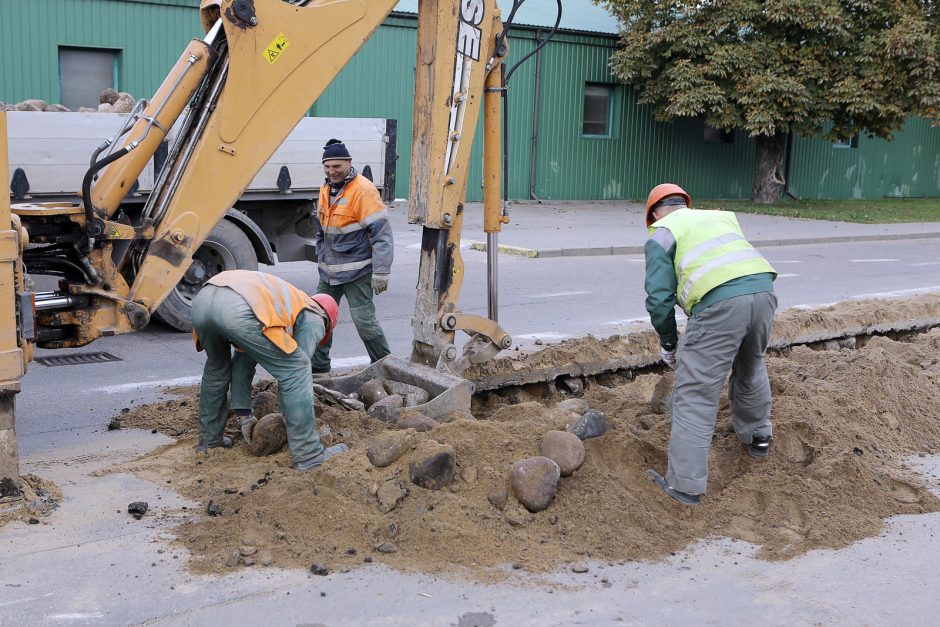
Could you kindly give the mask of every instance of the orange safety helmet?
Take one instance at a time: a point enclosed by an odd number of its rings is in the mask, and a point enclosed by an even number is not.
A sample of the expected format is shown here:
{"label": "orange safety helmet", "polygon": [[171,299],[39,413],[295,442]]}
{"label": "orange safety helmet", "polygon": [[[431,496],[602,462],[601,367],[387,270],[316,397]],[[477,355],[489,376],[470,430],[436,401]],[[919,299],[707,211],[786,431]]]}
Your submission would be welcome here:
{"label": "orange safety helmet", "polygon": [[329,324],[325,331],[324,335],[319,344],[321,347],[325,346],[337,324],[339,311],[337,301],[331,296],[324,293],[320,293],[310,296],[326,313],[329,320]]}
{"label": "orange safety helmet", "polygon": [[658,185],[651,190],[647,199],[646,212],[646,226],[650,227],[654,221],[652,217],[653,209],[660,201],[669,196],[678,195],[684,197],[687,207],[691,207],[691,197],[686,191],[676,184],[670,183],[664,183]]}

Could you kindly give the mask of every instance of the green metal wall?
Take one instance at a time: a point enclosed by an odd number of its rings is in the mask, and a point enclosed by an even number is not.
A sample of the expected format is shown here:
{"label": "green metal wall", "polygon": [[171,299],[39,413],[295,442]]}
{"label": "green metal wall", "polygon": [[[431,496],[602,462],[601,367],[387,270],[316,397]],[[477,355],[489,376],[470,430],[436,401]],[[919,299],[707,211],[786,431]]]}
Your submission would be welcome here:
{"label": "green metal wall", "polygon": [[105,48],[118,51],[117,90],[131,93],[134,97],[150,97],[190,40],[203,35],[198,16],[198,0],[150,0],[146,2],[131,0],[0,0],[0,101],[14,103],[30,98],[38,98],[53,103],[60,100],[58,57],[58,46]]}
{"label": "green metal wall", "polygon": [[[652,186],[665,180],[681,183],[697,198],[748,198],[751,192],[755,143],[742,132],[735,133],[732,143],[705,143],[701,120],[656,123],[648,106],[638,106],[635,91],[613,83],[608,65],[617,40],[613,36],[561,33],[540,52],[540,90],[536,95],[536,58],[531,58],[515,72],[509,86],[510,198],[570,199],[643,199]],[[36,97],[55,103],[59,100],[58,46],[86,46],[118,50],[118,89],[149,98],[191,38],[201,36],[197,0],[0,0],[0,101],[13,102]],[[861,137],[856,149],[836,149],[827,141],[800,138],[794,142],[791,189],[802,197],[844,198],[940,195],[940,128],[912,119],[892,143]],[[407,197],[410,171],[416,28],[416,16],[398,15],[389,18],[310,110],[313,115],[329,117],[382,117],[398,119],[397,196]],[[583,93],[585,82],[607,83],[614,87],[611,137],[601,138],[581,136]],[[519,27],[511,32],[509,65],[531,51],[546,31]],[[468,199],[482,198],[480,128],[472,149]]]}
{"label": "green metal wall", "polygon": [[796,139],[794,143],[790,190],[800,197],[817,199],[828,198],[940,197],[940,127],[932,126],[927,120],[911,118],[891,141],[860,136],[856,148],[834,147],[831,142],[819,140]]}

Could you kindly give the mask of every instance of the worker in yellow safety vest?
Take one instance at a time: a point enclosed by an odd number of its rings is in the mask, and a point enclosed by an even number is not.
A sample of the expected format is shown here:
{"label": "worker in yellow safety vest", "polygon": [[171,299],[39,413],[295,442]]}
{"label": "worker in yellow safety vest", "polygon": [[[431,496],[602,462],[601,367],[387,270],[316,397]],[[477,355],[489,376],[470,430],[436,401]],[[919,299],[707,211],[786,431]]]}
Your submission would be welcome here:
{"label": "worker in yellow safety vest", "polygon": [[[720,396],[730,369],[729,396],[732,422],[736,435],[753,457],[765,457],[769,452],[771,437],[771,393],[764,357],[770,336],[777,302],[772,285],[777,273],[767,260],[747,242],[733,212],[691,209],[691,196],[678,185],[667,183],[654,187],[647,199],[646,224],[651,234],[645,245],[646,271],[645,277],[646,307],[659,337],[663,361],[677,372],[671,399],[671,429],[666,476],[651,469],[648,474],[666,494],[684,504],[694,505],[706,491],[709,451],[715,427]],[[689,318],[683,336],[678,335],[675,313],[677,303]]]}

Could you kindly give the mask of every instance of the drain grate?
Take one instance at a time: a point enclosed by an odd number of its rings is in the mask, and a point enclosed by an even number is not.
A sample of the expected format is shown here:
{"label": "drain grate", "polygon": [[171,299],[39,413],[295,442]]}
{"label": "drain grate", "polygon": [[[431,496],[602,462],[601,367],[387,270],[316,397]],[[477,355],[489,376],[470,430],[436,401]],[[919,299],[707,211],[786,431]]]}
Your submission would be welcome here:
{"label": "drain grate", "polygon": [[122,359],[106,352],[90,352],[56,356],[36,358],[34,361],[44,366],[50,367],[102,363],[118,361],[122,361]]}

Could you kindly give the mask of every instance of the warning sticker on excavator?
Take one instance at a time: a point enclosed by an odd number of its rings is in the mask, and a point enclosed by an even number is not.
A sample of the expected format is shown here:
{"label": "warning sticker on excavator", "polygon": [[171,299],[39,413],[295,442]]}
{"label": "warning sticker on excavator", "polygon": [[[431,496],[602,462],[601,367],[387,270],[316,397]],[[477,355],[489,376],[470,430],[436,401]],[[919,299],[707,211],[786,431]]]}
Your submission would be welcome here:
{"label": "warning sticker on excavator", "polygon": [[264,55],[268,62],[272,64],[277,60],[289,44],[289,42],[283,33],[279,33],[266,49]]}

